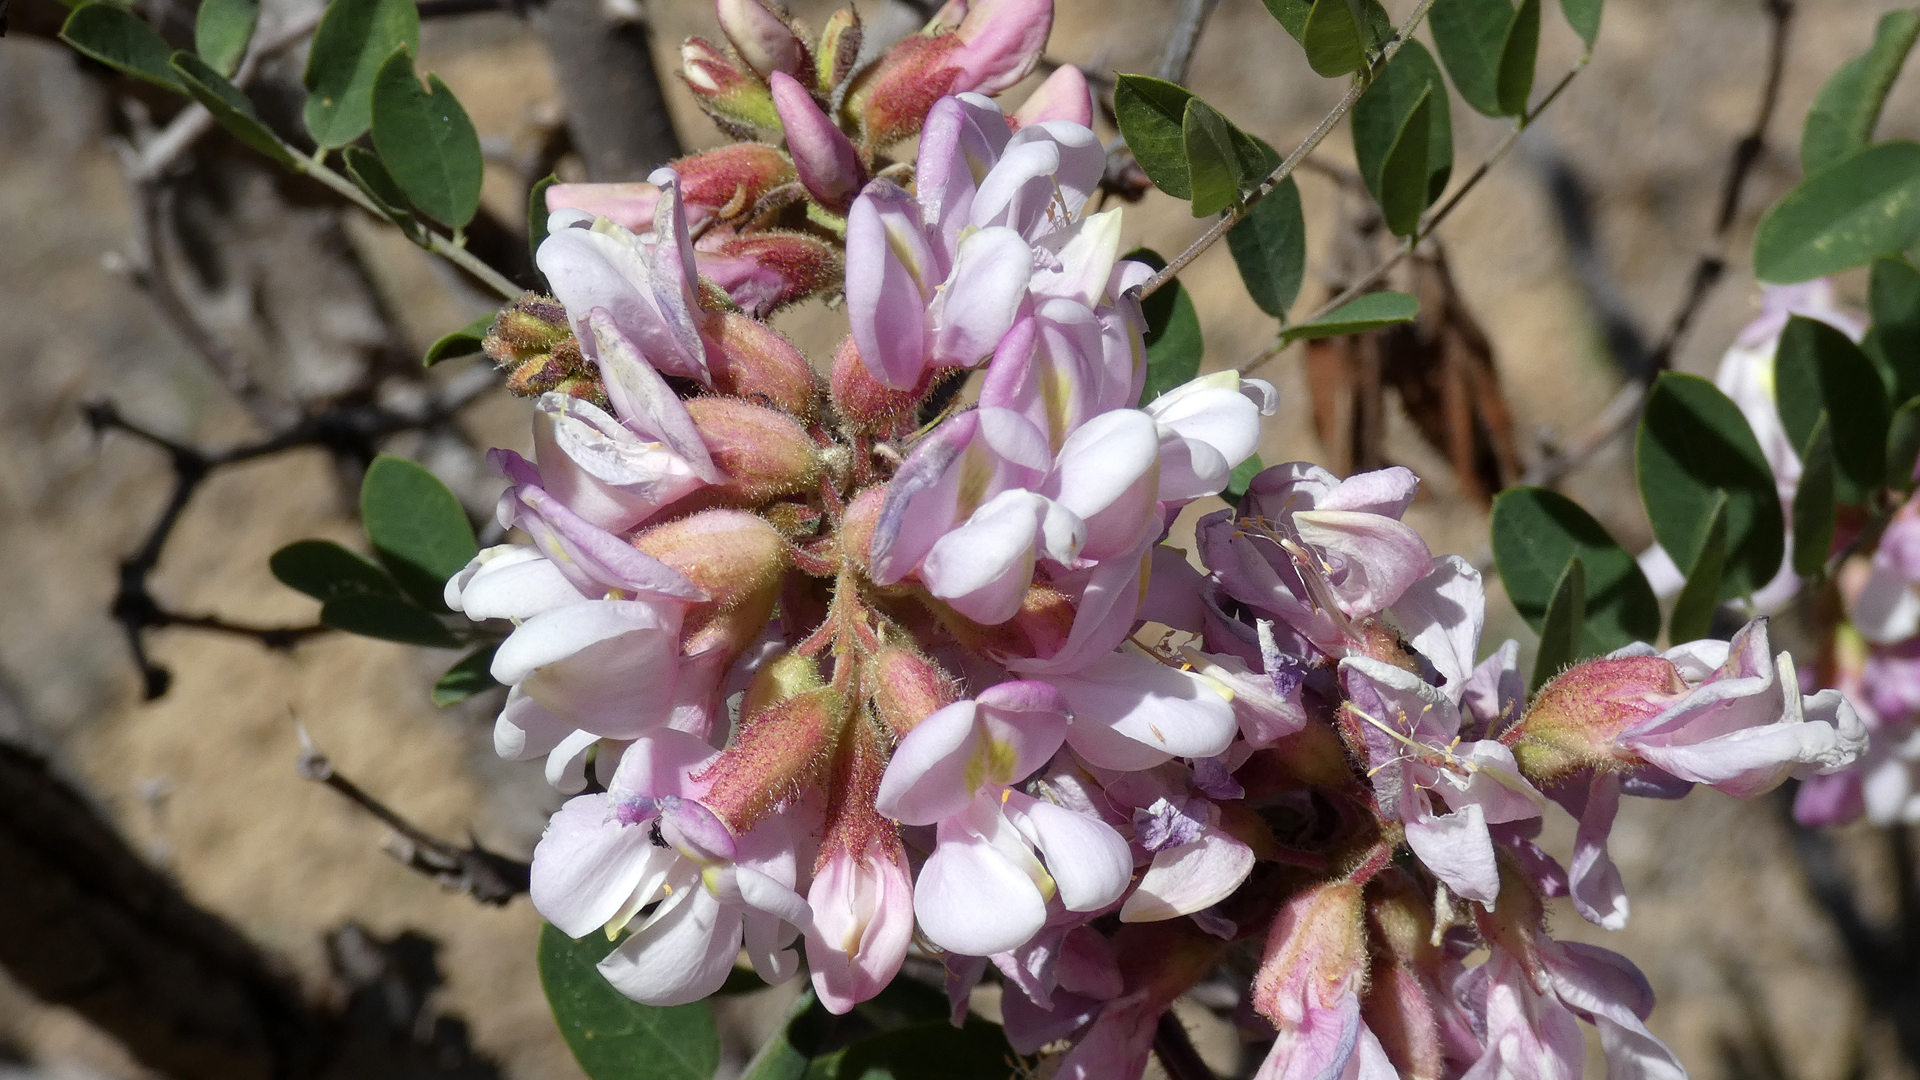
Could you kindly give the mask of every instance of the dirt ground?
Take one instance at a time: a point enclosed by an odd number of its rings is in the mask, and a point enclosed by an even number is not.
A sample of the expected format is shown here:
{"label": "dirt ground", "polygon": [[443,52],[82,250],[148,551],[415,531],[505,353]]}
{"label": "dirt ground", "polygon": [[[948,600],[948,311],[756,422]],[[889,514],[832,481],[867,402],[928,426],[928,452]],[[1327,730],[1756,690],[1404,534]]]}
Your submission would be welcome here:
{"label": "dirt ground", "polygon": [[[0,40],[0,372],[0,553],[0,673],[11,723],[57,759],[187,891],[311,980],[323,973],[322,933],[352,919],[382,934],[412,928],[440,940],[447,984],[437,1006],[467,1019],[478,1043],[516,1080],[580,1076],[548,1016],[532,966],[537,916],[523,900],[500,911],[448,895],[382,853],[383,827],[294,773],[297,719],[348,775],[427,828],[525,854],[553,804],[534,763],[504,765],[491,757],[486,703],[437,711],[425,692],[452,657],[337,635],[283,653],[183,629],[152,635],[153,653],[176,677],[166,697],[146,704],[108,609],[120,560],[166,496],[167,464],[152,448],[118,435],[95,439],[81,419],[81,404],[105,397],[150,427],[215,447],[256,433],[204,367],[114,267],[131,225],[121,166],[102,138],[106,102],[62,50],[17,36]],[[1725,159],[1757,111],[1768,23],[1757,0],[1612,0],[1594,61],[1441,230],[1460,289],[1490,335],[1524,449],[1580,429],[1619,386],[1543,180],[1551,168],[1569,168],[1590,194],[1598,265],[1647,338],[1665,325],[1711,232]],[[1782,1080],[1906,1077],[1889,1033],[1868,1027],[1834,935],[1811,901],[1770,802],[1747,806],[1705,791],[1677,804],[1635,803],[1624,809],[1613,843],[1635,905],[1630,929],[1610,936],[1559,910],[1555,929],[1625,952],[1645,969],[1662,1000],[1651,1024],[1703,1080],[1755,1075],[1753,1047],[1774,1046]],[[263,623],[310,621],[316,605],[273,581],[266,556],[302,536],[353,537],[349,499],[317,450],[222,473],[201,492],[169,545],[155,589],[173,606]],[[1867,42],[1885,0],[1800,0],[1769,143],[1748,191],[1728,274],[1676,355],[1679,368],[1705,373],[1758,303],[1744,248],[1757,214],[1797,179],[1798,124],[1822,78]],[[1255,0],[1225,0],[1198,49],[1191,86],[1252,132],[1288,147],[1336,101],[1342,88],[1310,75],[1296,47]],[[513,146],[554,103],[553,80],[532,32],[502,13],[430,22],[422,64],[443,74],[491,140]],[[1060,0],[1051,55],[1112,70],[1153,71],[1174,0]],[[36,1004],[0,976],[0,1037],[51,1077],[134,1077],[141,1071],[72,1016]],[[1205,328],[1209,367],[1229,366],[1261,349],[1274,327],[1246,298],[1222,245],[1185,274]],[[1388,448],[1427,479],[1432,493],[1413,513],[1435,548],[1485,561],[1485,520],[1396,413]],[[471,317],[475,305],[403,245],[356,226],[354,236],[392,259],[389,299],[420,345]],[[1649,538],[1632,489],[1630,448],[1618,439],[1564,485],[1633,548]],[[1284,401],[1261,451],[1266,462],[1317,457],[1297,351],[1266,367]],[[1202,230],[1177,203],[1156,195],[1128,213],[1129,238],[1172,253]],[[683,35],[714,32],[706,3],[651,1],[657,56],[670,70]],[[527,441],[525,407],[501,394],[466,413],[467,429],[483,443],[520,447]],[[1311,172],[1302,179],[1315,266],[1322,266],[1340,214],[1334,184]],[[1466,174],[1507,131],[1455,101],[1456,178]],[[1580,59],[1578,42],[1549,5],[1539,65],[1542,87]],[[1887,108],[1882,133],[1920,136],[1920,73],[1909,73]],[[781,324],[817,358],[833,346],[832,316],[815,308],[785,315]],[[689,146],[720,141],[680,92],[674,117]],[[503,171],[488,182],[489,205],[518,221],[517,193]],[[1882,882],[1871,834],[1848,837],[1862,874]],[[1525,631],[1497,597],[1488,643]],[[1344,127],[1320,151],[1329,162],[1352,162]],[[908,18],[890,8],[865,12],[876,25]],[[1326,297],[1310,276],[1301,311]],[[817,24],[827,5],[807,2],[797,12]]]}

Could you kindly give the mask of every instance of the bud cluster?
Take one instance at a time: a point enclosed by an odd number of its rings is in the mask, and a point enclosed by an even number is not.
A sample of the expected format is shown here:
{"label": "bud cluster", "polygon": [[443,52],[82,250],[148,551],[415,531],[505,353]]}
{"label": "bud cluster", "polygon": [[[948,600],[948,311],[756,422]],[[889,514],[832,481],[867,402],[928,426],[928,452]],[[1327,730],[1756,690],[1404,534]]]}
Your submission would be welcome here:
{"label": "bud cluster", "polygon": [[[538,260],[555,292],[504,311],[487,347],[536,401],[532,459],[497,450],[502,520],[532,540],[486,550],[447,585],[447,604],[471,618],[512,621],[491,670],[510,690],[495,732],[503,756],[540,757],[567,800],[534,853],[533,902],[566,934],[627,933],[600,968],[622,994],[663,1006],[715,993],[742,953],[769,982],[807,968],[822,1004],[844,1013],[889,984],[912,949],[943,960],[954,1001],[996,969],[1008,1039],[1021,1054],[1054,1047],[1061,1077],[1140,1077],[1160,1015],[1235,949],[1254,953],[1253,1008],[1275,1037],[1261,1076],[1574,1074],[1586,1054],[1574,1018],[1598,1025],[1616,1066],[1668,1075],[1678,1064],[1643,1024],[1651,999],[1627,960],[1546,935],[1542,898],[1567,894],[1590,920],[1620,926],[1627,902],[1605,844],[1621,794],[1672,796],[1697,783],[1751,797],[1800,772],[1845,766],[1862,746],[1859,721],[1838,693],[1805,696],[1759,620],[1730,642],[1639,649],[1574,667],[1527,703],[1511,641],[1477,664],[1485,600],[1479,573],[1458,556],[1435,556],[1403,518],[1418,481],[1398,467],[1341,479],[1303,462],[1263,470],[1238,505],[1201,518],[1192,555],[1163,543],[1179,510],[1223,491],[1275,407],[1273,387],[1229,372],[1203,376],[1143,404],[1142,264],[1120,259],[1120,211],[1088,212],[1106,163],[1083,84],[1050,80],[1033,110],[1008,116],[984,95],[1024,76],[1044,42],[1051,6],[1026,0],[953,0],[923,33],[855,72],[858,20],[838,15],[817,38],[759,0],[719,0],[727,47],[689,41],[686,73],[708,109],[734,130],[783,131],[787,149],[745,142],[657,171],[645,187],[559,189]],[[832,279],[844,289],[848,331],[826,378],[757,316]],[[793,237],[827,252],[835,273],[791,278],[772,255],[738,278],[725,244]],[[1556,803],[1582,823],[1568,869],[1533,842]],[[919,130],[913,169],[881,164],[878,150]],[[970,407],[935,406],[936,390],[963,378],[978,384]],[[814,233],[761,227],[799,204]],[[765,272],[782,283],[744,298],[739,284]]]}

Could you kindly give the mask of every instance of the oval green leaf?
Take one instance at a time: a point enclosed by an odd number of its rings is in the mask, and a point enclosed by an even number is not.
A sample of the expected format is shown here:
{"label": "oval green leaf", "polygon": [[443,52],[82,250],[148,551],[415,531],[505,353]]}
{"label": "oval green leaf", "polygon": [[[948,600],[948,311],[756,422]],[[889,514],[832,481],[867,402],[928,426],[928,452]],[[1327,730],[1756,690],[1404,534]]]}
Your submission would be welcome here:
{"label": "oval green leaf", "polygon": [[1512,18],[1503,42],[1497,77],[1497,96],[1502,115],[1523,116],[1527,111],[1535,74],[1540,26],[1540,0],[1522,0]]}
{"label": "oval green leaf", "polygon": [[1869,280],[1869,305],[1873,324],[1861,345],[1880,370],[1888,387],[1890,400],[1900,403],[1920,394],[1920,271],[1904,258],[1884,258],[1874,261]]}
{"label": "oval green leaf", "polygon": [[373,143],[389,173],[419,211],[453,228],[463,227],[477,212],[483,176],[483,159],[477,133],[464,109],[437,76],[430,76],[425,90],[414,74],[411,56],[405,49],[397,50],[381,68],[374,85],[372,132]]}
{"label": "oval green leaf", "polygon": [[1117,77],[1114,94],[1114,106],[1119,128],[1136,160],[1156,186],[1166,193],[1180,199],[1190,198],[1184,131],[1184,120],[1187,103],[1194,97],[1191,92],[1172,82],[1140,75],[1122,74]]}
{"label": "oval green leaf", "polygon": [[1711,633],[1713,618],[1724,590],[1724,578],[1727,568],[1728,553],[1727,549],[1729,500],[1726,491],[1717,492],[1707,509],[1705,539],[1677,599],[1669,620],[1668,643],[1676,645],[1705,638]]}
{"label": "oval green leaf", "polygon": [[1222,115],[1197,96],[1188,101],[1183,118],[1183,144],[1187,159],[1192,214],[1195,218],[1212,216],[1232,205],[1238,196],[1239,186],[1237,157],[1230,125]]}
{"label": "oval green leaf", "polygon": [[195,29],[195,49],[202,60],[224,76],[232,77],[244,56],[257,24],[260,7],[259,0],[202,0],[196,16]]}
{"label": "oval green leaf", "polygon": [[1723,492],[1727,498],[1725,514],[1726,556],[1720,598],[1744,597],[1769,582],[1781,564],[1785,539],[1785,520],[1772,471],[1740,410],[1709,381],[1695,376],[1669,372],[1660,375],[1646,401],[1636,440],[1636,471],[1641,495],[1656,538],[1680,567],[1696,563],[1710,531],[1709,511]]}
{"label": "oval green leaf", "polygon": [[410,597],[435,610],[444,610],[443,584],[466,565],[478,551],[472,528],[458,500],[442,482],[423,467],[407,459],[382,454],[369,466],[361,490],[361,511],[365,528],[379,559]]}
{"label": "oval green leaf", "polygon": [[423,237],[409,200],[374,152],[354,145],[343,149],[343,159],[348,177],[376,207],[410,239],[418,243]]}
{"label": "oval green leaf", "polygon": [[1282,334],[1282,343],[1359,333],[1413,320],[1418,314],[1418,302],[1413,296],[1391,291],[1378,291],[1358,297],[1318,320],[1287,328]]}
{"label": "oval green leaf", "polygon": [[287,586],[323,602],[342,596],[363,594],[399,597],[399,589],[389,575],[374,562],[331,541],[312,539],[295,542],[280,549],[270,557],[269,566],[276,579]]}
{"label": "oval green leaf", "polygon": [[1248,293],[1265,314],[1281,319],[1286,318],[1299,293],[1304,277],[1306,257],[1305,223],[1298,186],[1290,176],[1264,198],[1253,205],[1247,215],[1227,232],[1226,241]]}
{"label": "oval green leaf", "polygon": [[1833,164],[1794,188],[1762,218],[1755,236],[1753,258],[1756,275],[1764,281],[1786,284],[1810,280],[1867,264],[1877,257],[1897,255],[1920,238],[1920,143],[1895,141],[1867,147]]}
{"label": "oval green leaf", "polygon": [[1804,172],[1809,177],[1868,145],[1889,91],[1920,34],[1920,12],[1899,8],[1880,17],[1873,43],[1865,53],[1846,62],[1824,83],[1807,115],[1804,125],[1800,152]]}
{"label": "oval green leaf", "polygon": [[1349,0],[1315,0],[1306,20],[1300,39],[1305,50],[1310,67],[1322,77],[1337,77],[1360,70],[1366,63],[1365,43],[1362,27],[1357,17],[1360,13],[1359,6]]}
{"label": "oval green leaf", "polygon": [[246,95],[194,54],[182,51],[173,55],[171,65],[185,91],[207,109],[221,126],[245,144],[287,168],[298,170],[302,166],[296,154],[270,130],[258,116],[251,101]]}
{"label": "oval green leaf", "polygon": [[1601,25],[1603,0],[1561,0],[1561,8],[1567,21],[1590,51],[1594,45]]}
{"label": "oval green leaf", "polygon": [[620,995],[597,970],[596,965],[615,945],[597,932],[576,942],[549,924],[543,924],[539,937],[538,960],[541,983],[561,1033],[590,1080],[712,1080],[719,1063],[718,1035],[711,1008],[704,1001],[664,1008],[643,1005]]}
{"label": "oval green leaf", "polygon": [[310,134],[322,149],[345,146],[366,132],[370,126],[373,82],[382,65],[397,48],[418,49],[420,20],[414,0],[332,0],[315,32],[302,82],[309,93],[303,114]]}
{"label": "oval green leaf", "polygon": [[1304,37],[1307,20],[1312,10],[1312,0],[1262,0],[1270,13],[1297,42]]}
{"label": "oval green leaf", "polygon": [[492,325],[498,313],[492,312],[478,317],[468,324],[437,339],[427,350],[424,359],[424,366],[430,367],[443,360],[482,351],[484,336]]}
{"label": "oval green leaf", "polygon": [[1661,628],[1659,602],[1633,555],[1620,546],[1597,520],[1571,499],[1545,488],[1519,487],[1503,492],[1494,499],[1489,530],[1498,573],[1514,607],[1535,631],[1541,633],[1561,574],[1571,559],[1583,563],[1584,627],[1575,658],[1604,654],[1637,641],[1652,642]]}
{"label": "oval green leaf", "polygon": [[170,64],[173,50],[152,27],[125,8],[111,3],[89,3],[75,9],[62,26],[58,37],[82,54],[122,72],[177,92],[185,92]]}
{"label": "oval green leaf", "polygon": [[1501,75],[1503,58],[1516,14],[1510,0],[1436,0],[1428,20],[1440,58],[1462,98],[1477,111],[1490,116],[1506,115],[1501,102]]}
{"label": "oval green leaf", "polygon": [[1890,425],[1887,446],[1888,451],[1886,475],[1888,485],[1903,493],[1912,491],[1915,486],[1915,468],[1920,465],[1920,396],[1909,399],[1894,412]]}
{"label": "oval green leaf", "polygon": [[1779,417],[1794,447],[1806,447],[1821,416],[1831,415],[1831,439],[1836,472],[1835,497],[1844,504],[1864,505],[1885,479],[1886,439],[1891,411],[1881,376],[1867,356],[1844,333],[1820,321],[1792,315],[1780,338],[1774,360],[1774,383]]}
{"label": "oval green leaf", "polygon": [[1801,578],[1813,579],[1823,573],[1835,530],[1835,464],[1830,417],[1823,411],[1802,451],[1803,471],[1792,503],[1793,569]]}
{"label": "oval green leaf", "polygon": [[1437,62],[1418,40],[1407,41],[1357,102],[1351,115],[1356,159],[1362,178],[1376,201],[1385,204],[1383,170],[1406,125],[1407,119],[1424,95],[1429,104],[1426,155],[1425,195],[1422,210],[1440,197],[1450,177],[1453,154],[1449,96]]}
{"label": "oval green leaf", "polygon": [[1428,153],[1433,92],[1430,87],[1421,92],[1414,108],[1408,116],[1381,167],[1379,198],[1384,220],[1390,232],[1397,236],[1408,237],[1418,232],[1422,215],[1427,205],[1430,175]]}

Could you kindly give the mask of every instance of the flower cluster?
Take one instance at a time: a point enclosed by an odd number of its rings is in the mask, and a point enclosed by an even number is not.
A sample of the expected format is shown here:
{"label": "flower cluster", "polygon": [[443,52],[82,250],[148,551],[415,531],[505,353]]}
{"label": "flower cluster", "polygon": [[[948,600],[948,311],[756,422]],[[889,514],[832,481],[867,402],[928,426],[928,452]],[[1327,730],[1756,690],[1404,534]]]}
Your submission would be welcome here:
{"label": "flower cluster", "polygon": [[[513,624],[491,670],[511,690],[495,730],[502,756],[546,758],[548,779],[568,794],[533,858],[533,903],[566,934],[626,933],[599,968],[619,991],[648,1004],[686,1003],[717,991],[743,953],[769,982],[807,969],[821,1003],[843,1013],[888,985],[913,949],[944,962],[957,1020],[989,968],[1001,978],[1006,1036],[1021,1054],[1055,1048],[1061,1077],[1139,1077],[1161,1013],[1236,949],[1258,954],[1251,1004],[1276,1035],[1262,1077],[1574,1075],[1586,1055],[1577,1020],[1593,1024],[1616,1067],[1666,1077],[1682,1070],[1645,1025],[1652,993],[1625,958],[1547,936],[1542,902],[1565,894],[1595,923],[1621,926],[1628,904],[1605,847],[1621,795],[1672,797],[1699,783],[1748,798],[1797,773],[1845,767],[1863,747],[1861,724],[1838,692],[1803,696],[1790,658],[1772,653],[1764,619],[1725,642],[1634,648],[1571,668],[1526,701],[1511,641],[1477,663],[1485,604],[1479,573],[1402,522],[1418,481],[1398,467],[1343,479],[1301,462],[1265,469],[1236,506],[1200,517],[1193,553],[1165,543],[1182,507],[1219,494],[1256,447],[1273,388],[1229,373],[1204,376],[1143,404],[1142,264],[1120,258],[1120,211],[1090,212],[1105,164],[1083,85],[1047,84],[1041,107],[1008,117],[986,96],[1032,66],[1031,10],[1014,0],[951,9],[855,81],[831,120],[818,99],[845,78],[826,35],[813,45],[755,0],[721,0],[732,56],[689,44],[689,79],[741,125],[778,117],[788,148],[731,147],[790,167],[819,212],[842,215],[846,334],[825,381],[740,293],[707,243],[752,196],[694,195],[708,178],[690,166],[653,175],[642,221],[633,192],[580,189],[559,196],[538,261],[555,291],[505,312],[489,345],[538,397],[531,460],[499,450],[500,518],[532,541],[485,550],[446,589],[455,611]],[[1579,818],[1578,844],[1565,868],[1534,841],[1556,805]],[[917,127],[914,167],[874,168],[874,149]]]}

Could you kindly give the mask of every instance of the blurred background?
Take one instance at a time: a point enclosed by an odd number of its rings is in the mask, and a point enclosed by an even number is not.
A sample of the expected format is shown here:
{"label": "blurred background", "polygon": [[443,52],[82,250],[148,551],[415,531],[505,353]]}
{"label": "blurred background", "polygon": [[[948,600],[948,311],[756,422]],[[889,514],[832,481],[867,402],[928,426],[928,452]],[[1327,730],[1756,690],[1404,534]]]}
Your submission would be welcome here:
{"label": "blurred background", "polygon": [[[500,763],[491,752],[492,696],[440,710],[427,692],[455,655],[348,637],[248,633],[312,625],[318,605],[273,580],[266,559],[283,544],[312,535],[355,544],[358,472],[377,448],[423,460],[483,519],[497,491],[477,454],[494,445],[527,449],[529,413],[473,357],[422,370],[426,345],[490,309],[485,293],[317,186],[292,180],[217,131],[172,157],[155,150],[175,100],[144,91],[51,40],[66,11],[53,0],[12,0],[0,61],[0,775],[0,938],[0,1077],[146,1077],[123,1038],[192,1043],[176,1075],[275,1076],[272,1024],[221,1028],[226,993],[289,1025],[352,1029],[368,1041],[362,1075],[580,1076],[547,1011],[533,964],[538,918],[525,899],[485,907],[402,865],[389,827],[295,770],[300,723],[343,775],[428,832],[524,859],[557,801],[534,762]],[[1412,517],[1433,545],[1489,567],[1485,495],[1504,484],[1553,480],[1635,551],[1650,542],[1632,482],[1630,438],[1600,439],[1609,402],[1660,365],[1706,374],[1759,303],[1746,248],[1757,216],[1799,178],[1798,131],[1825,76],[1866,46],[1886,1],[1611,0],[1593,60],[1438,230],[1444,261],[1397,272],[1427,303],[1420,339],[1292,348],[1259,368],[1283,393],[1261,457],[1318,460],[1342,471],[1404,463],[1427,482]],[[1906,832],[1861,826],[1818,837],[1793,831],[1779,799],[1742,804],[1705,789],[1676,804],[1632,800],[1613,836],[1634,909],[1628,930],[1606,935],[1559,908],[1554,932],[1623,951],[1645,970],[1661,999],[1651,1025],[1703,1080],[1888,1080],[1920,1075],[1920,910]],[[673,156],[724,141],[678,82],[678,42],[717,33],[710,4],[691,0],[422,0],[422,69],[438,72],[474,116],[489,157],[485,212],[473,248],[511,275],[525,268],[526,191],[538,177],[636,179]],[[1256,0],[1221,0],[1205,22],[1187,82],[1243,127],[1286,149],[1340,97]],[[1369,230],[1342,126],[1301,173],[1311,256],[1304,314],[1389,250]],[[1049,58],[1099,72],[1158,72],[1178,0],[1059,0]],[[1276,327],[1248,301],[1223,244],[1186,272],[1213,370],[1262,354]],[[313,0],[266,0],[260,34],[291,39],[252,86],[271,122],[292,131]],[[1203,230],[1182,204],[1150,192],[1127,212],[1128,238],[1172,255]],[[788,998],[785,989],[731,998],[721,1008],[731,1069]],[[1224,1021],[1234,1002],[1205,1001],[1182,1011],[1216,1069],[1250,1071]],[[1454,103],[1456,186],[1511,129]],[[817,361],[831,356],[837,315],[813,303],[775,319]],[[1536,83],[1542,92],[1580,60],[1580,42],[1549,10]],[[1882,137],[1920,137],[1920,73],[1908,72],[1884,111]],[[928,13],[894,0],[861,0],[870,41],[912,32]],[[175,980],[166,945],[199,940],[228,966]],[[191,0],[142,0],[141,11],[166,33],[191,35]],[[1490,576],[1489,645],[1528,634]],[[292,430],[296,448],[208,468],[214,457]],[[1729,165],[1743,141],[1752,167],[1722,231]],[[1711,259],[1725,265],[1695,306],[1689,292]],[[794,13],[817,28],[832,6],[807,0]]]}

